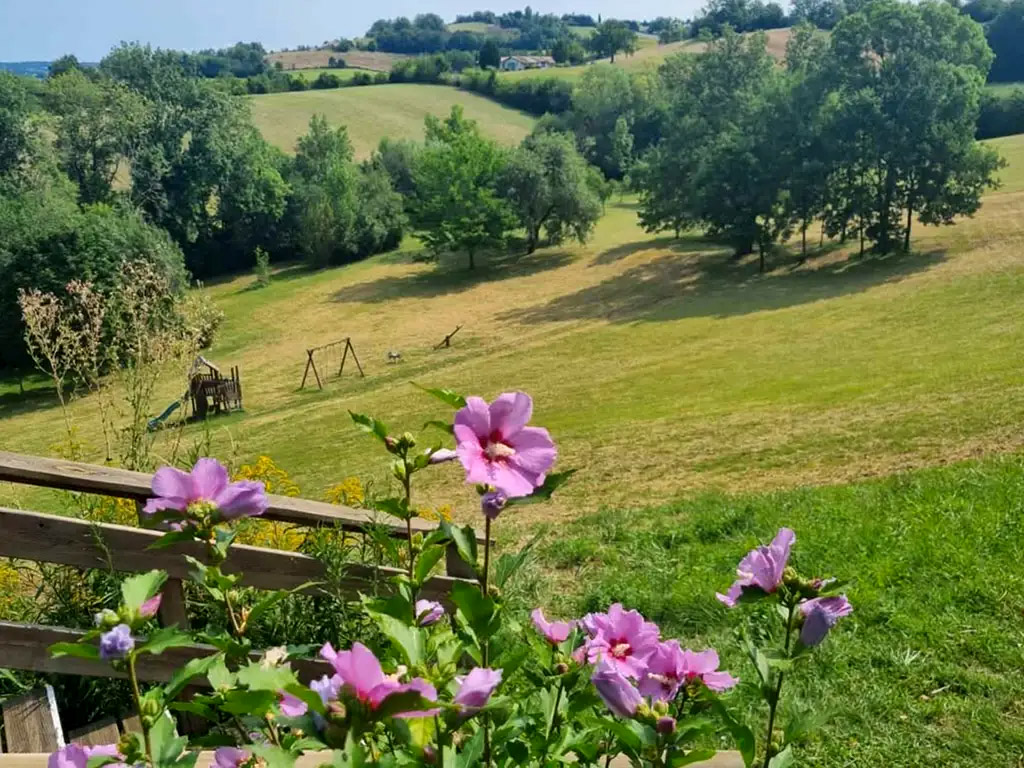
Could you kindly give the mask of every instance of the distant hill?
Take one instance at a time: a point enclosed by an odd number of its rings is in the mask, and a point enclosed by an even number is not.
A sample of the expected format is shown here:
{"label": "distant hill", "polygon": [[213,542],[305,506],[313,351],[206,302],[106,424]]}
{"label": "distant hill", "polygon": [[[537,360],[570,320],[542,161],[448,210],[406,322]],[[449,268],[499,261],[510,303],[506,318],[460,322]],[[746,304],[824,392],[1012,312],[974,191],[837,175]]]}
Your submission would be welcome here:
{"label": "distant hill", "polygon": [[328,68],[329,58],[343,58],[349,67],[376,71],[389,72],[396,61],[410,57],[405,55],[379,52],[352,50],[345,52],[337,52],[329,48],[317,48],[317,49],[282,51],[275,52],[268,55],[267,60],[274,67],[279,61],[285,71],[321,68]]}
{"label": "distant hill", "polygon": [[44,78],[48,75],[50,61],[22,61],[20,62],[0,62],[0,71],[9,71],[19,75],[31,76],[40,78]]}

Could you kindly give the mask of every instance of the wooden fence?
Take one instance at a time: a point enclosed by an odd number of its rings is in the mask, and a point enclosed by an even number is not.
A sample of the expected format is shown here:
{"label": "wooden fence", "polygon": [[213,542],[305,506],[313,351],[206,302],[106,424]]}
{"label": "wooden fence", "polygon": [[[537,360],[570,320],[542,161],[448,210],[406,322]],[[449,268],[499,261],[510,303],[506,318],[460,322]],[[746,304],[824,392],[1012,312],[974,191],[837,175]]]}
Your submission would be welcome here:
{"label": "wooden fence", "polygon": [[[164,587],[159,619],[165,625],[188,626],[182,580],[189,578],[185,553],[204,561],[206,548],[192,541],[161,550],[148,549],[160,533],[133,527],[85,521],[62,516],[0,507],[0,556],[84,568],[98,568],[129,572],[165,569],[170,576]],[[151,496],[152,475],[107,467],[0,451],[0,481],[128,499],[140,505]],[[74,642],[85,633],[81,630],[0,621],[0,667],[72,675],[114,677],[123,676],[105,663],[69,657],[53,659],[47,651],[54,642]],[[302,553],[239,545],[232,547],[224,567],[226,572],[243,572],[242,585],[263,590],[291,589],[311,581],[323,581],[328,577],[321,561]],[[379,513],[297,498],[270,495],[265,519],[311,527],[329,526],[358,534],[373,526],[397,537],[406,537],[406,522]],[[330,585],[347,594],[372,591],[388,592],[399,569],[351,563]],[[140,659],[139,675],[144,681],[163,682],[187,660],[215,652],[211,647],[195,645]],[[451,548],[447,558],[447,575],[433,577],[424,585],[423,596],[446,602],[454,581],[472,575]],[[295,666],[303,680],[320,676],[327,668],[318,662],[299,662]],[[435,526],[418,518],[412,521],[413,532],[428,534]]]}

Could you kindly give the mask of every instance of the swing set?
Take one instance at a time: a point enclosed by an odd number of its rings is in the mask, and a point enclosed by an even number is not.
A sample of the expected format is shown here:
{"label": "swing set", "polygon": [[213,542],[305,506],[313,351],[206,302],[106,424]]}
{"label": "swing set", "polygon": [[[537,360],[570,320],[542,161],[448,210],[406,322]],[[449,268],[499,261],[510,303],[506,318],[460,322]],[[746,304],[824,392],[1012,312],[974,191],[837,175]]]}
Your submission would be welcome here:
{"label": "swing set", "polygon": [[[360,377],[366,377],[357,357],[350,338],[347,337],[341,340],[306,350],[307,356],[306,366],[300,386],[301,391],[304,387],[311,369],[319,389],[322,390],[326,377],[334,368],[334,361],[340,360],[335,378],[340,378],[350,353],[359,371]],[[318,357],[320,361],[320,369],[318,371],[317,362]],[[324,378],[321,378],[320,370],[325,372]]]}

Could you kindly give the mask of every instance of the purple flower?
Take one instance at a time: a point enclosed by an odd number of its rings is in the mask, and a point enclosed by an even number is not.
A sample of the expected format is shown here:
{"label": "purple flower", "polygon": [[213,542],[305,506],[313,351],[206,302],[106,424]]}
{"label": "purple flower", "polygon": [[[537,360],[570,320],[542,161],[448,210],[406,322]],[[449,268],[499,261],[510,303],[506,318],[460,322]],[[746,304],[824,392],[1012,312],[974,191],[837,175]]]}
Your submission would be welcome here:
{"label": "purple flower", "polygon": [[453,703],[459,706],[465,714],[472,714],[484,707],[501,681],[502,677],[502,671],[476,667],[465,676],[455,678],[460,687],[453,699]]}
{"label": "purple flower", "polygon": [[[426,681],[420,678],[415,678],[404,684],[400,683],[394,678],[385,676],[378,660],[372,652],[360,643],[355,643],[349,651],[336,652],[328,642],[321,650],[321,656],[332,664],[340,681],[340,689],[352,695],[361,702],[369,705],[371,710],[377,710],[388,697],[395,694],[412,691],[418,692],[427,701],[436,701],[437,696],[436,689]],[[440,710],[431,710],[422,712],[406,712],[393,715],[403,718],[432,716]]]}
{"label": "purple flower", "polygon": [[[87,768],[88,760],[95,756],[105,756],[123,759],[123,756],[119,753],[117,745],[82,746],[77,744],[70,744],[49,755],[48,762],[48,768]],[[117,763],[113,766],[124,766],[124,763]]]}
{"label": "purple flower", "polygon": [[613,714],[623,718],[632,718],[642,700],[641,695],[628,678],[619,672],[617,668],[606,660],[602,660],[595,669],[591,679],[600,696]]}
{"label": "purple flower", "polygon": [[506,505],[508,500],[507,496],[500,490],[495,490],[484,494],[481,498],[481,509],[483,513],[488,519],[493,520],[497,518]]}
{"label": "purple flower", "polygon": [[439,603],[435,601],[423,600],[418,600],[415,604],[414,608],[417,624],[422,627],[430,626],[438,622],[445,614],[444,607]]}
{"label": "purple flower", "polygon": [[232,520],[244,517],[261,515],[267,508],[268,503],[262,482],[244,481],[230,482],[226,468],[216,460],[211,458],[198,459],[190,474],[172,467],[163,467],[155,473],[152,483],[152,490],[155,496],[147,501],[143,513],[149,516],[168,511],[177,512],[184,519],[192,508],[208,507],[215,511],[220,520]]}
{"label": "purple flower", "polygon": [[778,533],[772,543],[768,547],[763,546],[750,552],[740,563],[737,569],[737,578],[726,594],[716,594],[717,599],[729,607],[734,607],[746,587],[756,587],[767,593],[773,593],[781,583],[790,554],[790,549],[795,540],[795,533],[787,528],[783,528]]}
{"label": "purple flower", "polygon": [[640,679],[646,670],[648,657],[659,647],[660,631],[656,624],[646,621],[640,613],[634,610],[627,611],[618,603],[612,605],[605,614],[588,614],[580,622],[590,636],[586,644],[586,654],[588,662],[594,665],[603,659],[610,663],[622,674],[633,679]]}
{"label": "purple flower", "polygon": [[213,765],[217,768],[237,768],[252,758],[251,753],[246,750],[233,747],[220,747],[214,751],[214,760]]}
{"label": "purple flower", "polygon": [[100,635],[100,658],[104,660],[112,660],[124,658],[135,646],[135,642],[131,635],[131,628],[126,624],[120,624],[109,631]]}
{"label": "purple flower", "polygon": [[307,712],[308,708],[307,704],[297,697],[281,690],[278,694],[278,702],[281,713],[287,717],[299,717],[303,715]]}
{"label": "purple flower", "polygon": [[162,594],[158,594],[141,604],[139,611],[140,617],[147,619],[154,617],[158,613],[162,600]]}
{"label": "purple flower", "polygon": [[318,694],[325,705],[329,702],[338,699],[343,682],[340,676],[336,674],[329,678],[325,675],[319,680],[310,681],[309,688]]}
{"label": "purple flower", "polygon": [[676,719],[670,716],[661,716],[656,723],[656,728],[657,732],[663,735],[669,735],[675,732],[677,725]]}
{"label": "purple flower", "polygon": [[526,497],[543,484],[547,473],[555,462],[557,451],[547,429],[526,426],[532,415],[533,400],[523,392],[502,394],[490,404],[478,397],[467,397],[466,406],[457,412],[454,422],[454,433],[457,444],[457,454],[467,473],[465,482],[495,486],[508,497]]}
{"label": "purple flower", "polygon": [[549,643],[553,645],[557,645],[567,639],[572,629],[572,622],[548,622],[545,617],[541,608],[536,608],[531,615],[532,621],[536,629],[545,639]]}
{"label": "purple flower", "polygon": [[799,609],[805,620],[801,629],[800,640],[802,644],[808,647],[814,647],[821,643],[836,624],[840,618],[850,615],[853,611],[852,606],[845,595],[815,598],[801,603]]}

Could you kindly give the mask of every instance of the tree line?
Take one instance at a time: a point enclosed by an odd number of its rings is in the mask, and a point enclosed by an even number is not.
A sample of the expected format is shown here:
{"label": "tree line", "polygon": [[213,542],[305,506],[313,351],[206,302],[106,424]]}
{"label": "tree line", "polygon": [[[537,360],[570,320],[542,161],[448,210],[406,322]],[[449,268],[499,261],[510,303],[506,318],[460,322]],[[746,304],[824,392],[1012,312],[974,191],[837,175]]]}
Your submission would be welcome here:
{"label": "tree line", "polygon": [[669,96],[668,115],[657,141],[630,172],[641,197],[641,220],[648,231],[676,230],[697,226],[732,245],[737,254],[759,251],[762,267],[774,244],[799,232],[806,253],[806,236],[812,222],[821,221],[827,235],[872,244],[881,252],[909,248],[913,221],[931,225],[950,224],[958,216],[974,214],[1002,163],[995,151],[974,141],[984,82],[993,57],[980,27],[946,3],[926,0],[918,5],[876,0],[838,23],[827,42],[809,27],[800,28],[789,42],[784,69],[775,66],[760,35],[742,37],[728,29],[703,56],[669,60],[662,73]]}

